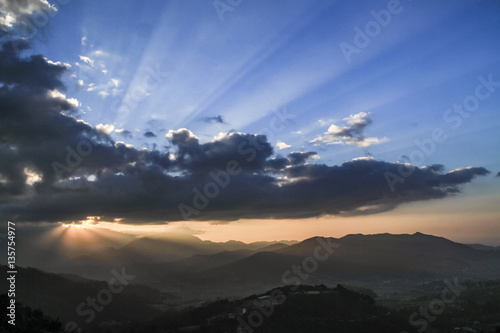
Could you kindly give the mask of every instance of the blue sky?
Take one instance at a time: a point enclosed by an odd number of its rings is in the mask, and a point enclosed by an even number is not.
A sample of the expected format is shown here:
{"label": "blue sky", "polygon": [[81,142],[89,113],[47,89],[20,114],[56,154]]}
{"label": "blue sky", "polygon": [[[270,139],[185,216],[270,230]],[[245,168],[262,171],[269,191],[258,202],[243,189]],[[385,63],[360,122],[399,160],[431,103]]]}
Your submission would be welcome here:
{"label": "blue sky", "polygon": [[[377,159],[396,161],[416,148],[414,140],[430,138],[432,129],[440,126],[450,138],[437,147],[437,154],[426,157],[425,164],[440,163],[453,168],[475,163],[493,169],[500,169],[499,157],[492,153],[500,142],[496,130],[500,124],[498,108],[500,93],[494,93],[455,131],[443,118],[444,112],[473,92],[478,82],[477,77],[491,75],[500,82],[498,30],[500,25],[499,4],[493,1],[445,1],[437,3],[426,1],[401,1],[390,21],[359,54],[352,54],[349,64],[338,45],[343,42],[354,45],[355,27],[363,28],[374,19],[370,13],[387,9],[388,1],[361,2],[303,1],[290,3],[285,1],[243,1],[231,11],[222,12],[222,22],[213,2],[175,1],[126,1],[72,1],[60,7],[34,49],[48,57],[72,64],[71,77],[66,78],[69,95],[81,101],[82,119],[92,124],[113,124],[116,129],[130,130],[135,138],[125,140],[140,147],[146,144],[166,145],[165,134],[169,129],[188,128],[203,141],[208,141],[220,132],[235,131],[267,134],[275,110],[284,110],[295,117],[281,131],[272,131],[275,145],[278,140],[292,146],[277,153],[316,149],[327,164],[338,164],[355,157],[371,154]],[[386,142],[361,148],[349,145],[323,145],[311,147],[310,141],[323,134],[332,123],[342,125],[343,119],[359,112],[369,113],[374,122],[366,130],[370,137],[387,138]],[[141,81],[147,74],[147,68],[161,72],[161,83],[146,96],[140,93]],[[129,102],[123,102],[124,97],[133,93],[135,87],[139,94]],[[202,120],[221,115],[224,123]],[[146,130],[155,133],[157,138],[144,138]],[[117,111],[123,104],[129,113],[121,114]],[[79,57],[87,57],[93,64],[86,63]],[[90,83],[97,88],[88,92]],[[78,80],[83,80],[83,85],[78,88]]]}
{"label": "blue sky", "polygon": [[[500,3],[496,1],[433,1],[417,0],[385,1],[252,1],[248,0],[192,1],[120,1],[73,0],[60,5],[47,24],[37,31],[28,54],[42,54],[48,59],[72,65],[62,78],[67,88],[64,94],[79,101],[76,117],[117,141],[122,141],[139,149],[146,148],[176,154],[167,132],[187,128],[202,144],[217,141],[221,133],[236,132],[266,135],[274,151],[271,158],[287,156],[291,152],[316,152],[314,163],[334,166],[362,157],[398,164],[409,162],[418,167],[442,163],[446,172],[471,166],[485,168],[492,173],[464,186],[460,196],[472,204],[482,202],[487,206],[470,206],[469,217],[486,212],[483,220],[490,227],[500,214],[494,207],[500,192],[500,158],[498,154],[500,119]],[[460,202],[444,199],[441,214],[458,207]],[[466,102],[473,111],[452,111]],[[420,204],[407,203],[409,212]],[[346,45],[357,50],[346,55]],[[440,141],[432,138],[437,130]]]}

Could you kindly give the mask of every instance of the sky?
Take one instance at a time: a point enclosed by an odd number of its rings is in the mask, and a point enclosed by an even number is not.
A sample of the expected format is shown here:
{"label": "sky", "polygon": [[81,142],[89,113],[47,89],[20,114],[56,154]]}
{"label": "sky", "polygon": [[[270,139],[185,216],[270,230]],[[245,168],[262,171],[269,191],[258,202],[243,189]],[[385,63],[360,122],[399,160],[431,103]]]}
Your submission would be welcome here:
{"label": "sky", "polygon": [[349,233],[430,233],[458,241],[500,245],[500,159],[497,148],[500,143],[500,2],[491,0],[469,1],[392,0],[388,1],[272,1],[226,0],[204,1],[27,0],[22,3],[0,0],[0,220],[31,224],[85,224],[89,226],[146,233],[168,226],[181,226],[201,238],[214,241],[300,239],[318,235],[339,237]]}

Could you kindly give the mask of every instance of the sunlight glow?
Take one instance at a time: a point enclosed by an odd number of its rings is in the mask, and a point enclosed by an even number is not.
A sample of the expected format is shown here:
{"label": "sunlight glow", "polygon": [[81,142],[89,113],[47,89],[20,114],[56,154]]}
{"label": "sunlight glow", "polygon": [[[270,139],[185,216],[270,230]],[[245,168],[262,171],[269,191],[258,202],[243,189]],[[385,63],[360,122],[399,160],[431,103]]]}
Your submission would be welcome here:
{"label": "sunlight glow", "polygon": [[25,168],[24,171],[25,175],[27,176],[26,183],[30,185],[34,185],[33,184],[42,180],[42,175],[38,173],[32,169],[28,168]]}

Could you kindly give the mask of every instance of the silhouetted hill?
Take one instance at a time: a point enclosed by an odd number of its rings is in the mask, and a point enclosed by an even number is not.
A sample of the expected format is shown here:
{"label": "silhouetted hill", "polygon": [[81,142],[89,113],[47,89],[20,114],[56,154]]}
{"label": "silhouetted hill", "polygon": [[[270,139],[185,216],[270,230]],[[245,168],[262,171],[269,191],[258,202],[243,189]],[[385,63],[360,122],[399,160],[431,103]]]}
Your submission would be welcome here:
{"label": "silhouetted hill", "polygon": [[496,246],[490,246],[479,244],[464,244],[474,249],[488,251],[500,251],[500,246],[494,247]]}
{"label": "silhouetted hill", "polygon": [[391,313],[387,310],[375,304],[374,298],[348,290],[340,285],[335,288],[329,288],[323,285],[317,286],[285,286],[256,295],[232,301],[225,299],[206,304],[198,308],[185,310],[176,314],[163,315],[147,323],[132,326],[136,333],[158,331],[181,332],[189,331],[194,332],[330,332],[348,333],[369,332],[398,333],[410,328],[406,318]]}
{"label": "silhouetted hill", "polygon": [[11,318],[7,316],[7,311],[4,310],[9,306],[11,306],[10,299],[6,294],[0,294],[0,305],[3,311],[0,320],[0,332],[19,333],[63,333],[63,327],[62,323],[47,316],[39,309],[33,309],[18,302],[15,303],[15,322],[11,322],[16,325],[9,324]]}
{"label": "silhouetted hill", "polygon": [[283,275],[295,265],[300,267],[307,258],[313,258],[316,252],[321,255],[328,254],[321,244],[334,244],[324,261],[317,261],[317,266],[298,282],[313,284],[325,283],[331,285],[345,283],[372,288],[385,281],[399,281],[409,284],[424,280],[428,281],[456,276],[463,278],[490,279],[500,278],[500,251],[483,251],[439,237],[417,233],[400,235],[386,234],[366,235],[356,234],[339,238],[313,237],[292,245],[272,244],[258,250],[241,249],[228,251],[226,247],[244,246],[238,242],[219,243],[207,242],[192,236],[176,239],[139,239],[119,249],[109,251],[109,256],[96,254],[85,264],[65,267],[67,273],[75,273],[92,278],[105,279],[112,267],[126,266],[128,271],[137,276],[137,282],[168,292],[180,292],[185,298],[202,298],[222,296],[238,297],[286,283],[297,281],[297,274]]}
{"label": "silhouetted hill", "polygon": [[[112,248],[119,248],[136,239],[137,237],[123,233],[100,228],[80,228],[59,226],[55,228],[53,225],[47,226],[40,226],[18,228],[16,237],[24,241],[16,243],[16,250],[18,265],[28,267],[33,267],[45,270],[51,270],[55,269],[62,264],[82,256],[97,252],[100,253],[103,249]],[[7,242],[0,242],[0,250],[6,253],[6,249]],[[6,264],[6,256],[0,256],[0,264]]]}
{"label": "silhouetted hill", "polygon": [[[97,326],[108,321],[125,322],[150,318],[161,313],[156,307],[165,306],[175,301],[177,297],[173,295],[164,293],[146,286],[131,284],[133,278],[125,279],[121,285],[117,276],[129,275],[131,274],[118,268],[115,275],[110,271],[108,281],[78,280],[75,276],[71,278],[41,271],[37,269],[17,267],[16,284],[16,300],[34,309],[41,309],[44,313],[53,318],[59,318],[65,324],[70,321],[74,321],[80,327],[87,327],[86,320],[90,318],[90,312],[94,312],[95,318],[89,323],[90,327]],[[98,306],[102,305],[101,311],[91,311],[87,301],[90,297],[98,300]],[[1,290],[7,290],[7,280],[3,278],[0,282]],[[108,295],[112,295],[108,305],[99,303],[100,298],[104,303],[108,303]],[[113,277],[114,278],[113,290],[108,283]],[[5,265],[0,268],[6,269]]]}
{"label": "silhouetted hill", "polygon": [[249,255],[252,251],[261,251],[262,249],[273,250],[280,249],[288,246],[288,244],[272,242],[256,242],[248,244],[236,241],[230,241],[223,243],[219,243],[208,241],[203,241],[195,236],[187,235],[170,235],[170,237],[153,238],[149,237],[144,237],[133,241],[119,248],[112,247],[90,254],[76,258],[73,262],[65,264],[66,268],[76,266],[88,266],[115,267],[119,265],[127,265],[139,263],[170,262],[188,258],[197,255],[209,255],[225,251],[248,251]]}
{"label": "silhouetted hill", "polygon": [[[320,255],[327,254],[321,245],[331,243],[337,245],[324,261],[317,261],[317,267],[307,275],[305,279],[299,278],[301,283],[327,283],[332,284],[348,281],[355,281],[359,284],[370,286],[385,281],[399,280],[411,283],[425,279],[429,280],[459,276],[465,278],[477,278],[492,279],[500,277],[500,253],[493,251],[481,251],[443,238],[418,233],[411,235],[393,235],[389,234],[369,235],[349,235],[338,239],[334,238],[314,237],[284,248],[268,252],[259,252],[245,257],[245,253],[221,254],[197,258],[200,262],[206,259],[207,263],[199,263],[197,273],[193,274],[192,266],[181,264],[183,260],[176,262],[175,266],[165,265],[162,270],[142,269],[146,281],[161,281],[156,287],[176,285],[181,288],[202,293],[206,290],[218,291],[226,295],[241,296],[244,292],[248,293],[279,285],[287,281],[297,280],[296,274],[289,273],[283,281],[284,273],[290,270],[293,265],[300,266],[306,258],[313,258],[316,249],[320,247]],[[196,262],[193,257],[187,261]],[[176,272],[164,274],[165,271]],[[232,262],[223,264],[225,260]],[[178,282],[182,277],[182,284]]]}
{"label": "silhouetted hill", "polygon": [[281,250],[281,249],[289,247],[290,245],[278,242],[267,246],[261,247],[263,248],[258,248],[257,251],[261,252],[274,251]]}

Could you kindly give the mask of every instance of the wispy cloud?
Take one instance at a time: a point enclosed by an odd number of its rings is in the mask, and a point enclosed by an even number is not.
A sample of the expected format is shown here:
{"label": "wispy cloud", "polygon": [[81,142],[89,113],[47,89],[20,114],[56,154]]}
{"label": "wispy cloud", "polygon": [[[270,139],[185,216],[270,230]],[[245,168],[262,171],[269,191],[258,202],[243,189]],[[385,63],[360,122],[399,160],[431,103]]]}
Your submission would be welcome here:
{"label": "wispy cloud", "polygon": [[221,115],[217,115],[219,116],[215,116],[202,118],[202,122],[203,121],[207,123],[213,123],[226,124],[226,123]]}

